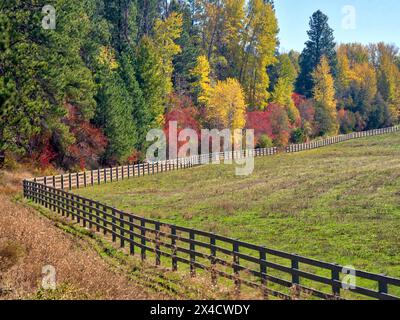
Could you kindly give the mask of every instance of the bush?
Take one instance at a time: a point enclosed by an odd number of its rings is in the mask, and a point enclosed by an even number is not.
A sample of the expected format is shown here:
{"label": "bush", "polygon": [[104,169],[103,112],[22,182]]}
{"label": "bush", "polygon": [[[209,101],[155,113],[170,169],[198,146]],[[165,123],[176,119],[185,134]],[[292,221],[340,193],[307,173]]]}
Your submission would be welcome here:
{"label": "bush", "polygon": [[303,143],[307,141],[307,136],[304,130],[305,129],[299,128],[295,128],[291,133],[291,142],[296,144],[301,143]]}
{"label": "bush", "polygon": [[257,143],[256,148],[268,148],[273,147],[273,143],[269,136],[264,134],[260,136]]}

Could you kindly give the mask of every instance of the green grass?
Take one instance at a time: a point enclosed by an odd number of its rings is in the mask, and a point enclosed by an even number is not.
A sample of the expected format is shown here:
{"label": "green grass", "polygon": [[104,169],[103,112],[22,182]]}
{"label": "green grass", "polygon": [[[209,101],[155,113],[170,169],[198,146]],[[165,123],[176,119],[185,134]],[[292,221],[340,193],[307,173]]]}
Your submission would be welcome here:
{"label": "green grass", "polygon": [[73,191],[130,212],[162,221],[214,232],[253,243],[326,261],[355,266],[360,269],[400,277],[400,133],[354,140],[325,148],[294,154],[286,154],[256,159],[254,173],[246,177],[235,176],[235,167],[231,165],[213,165],[137,178]]}

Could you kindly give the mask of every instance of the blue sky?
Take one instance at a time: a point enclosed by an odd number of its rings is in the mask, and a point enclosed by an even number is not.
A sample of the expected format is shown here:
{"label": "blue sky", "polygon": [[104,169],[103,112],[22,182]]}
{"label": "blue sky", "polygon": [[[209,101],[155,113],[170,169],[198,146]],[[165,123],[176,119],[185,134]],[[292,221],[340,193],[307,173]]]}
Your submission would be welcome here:
{"label": "blue sky", "polygon": [[[337,43],[360,42],[365,44],[382,41],[395,44],[400,47],[400,0],[275,0],[275,6],[279,22],[280,32],[279,37],[281,44],[281,51],[288,51],[292,49],[299,51],[303,49],[304,43],[307,39],[307,34],[309,19],[313,12],[319,9],[328,15],[331,28],[333,28],[335,37]],[[342,23],[344,18],[348,17],[342,11],[345,6],[352,6],[355,10],[355,28],[353,29],[351,24],[347,24],[350,28],[344,28]],[[346,19],[344,21],[354,21]]]}

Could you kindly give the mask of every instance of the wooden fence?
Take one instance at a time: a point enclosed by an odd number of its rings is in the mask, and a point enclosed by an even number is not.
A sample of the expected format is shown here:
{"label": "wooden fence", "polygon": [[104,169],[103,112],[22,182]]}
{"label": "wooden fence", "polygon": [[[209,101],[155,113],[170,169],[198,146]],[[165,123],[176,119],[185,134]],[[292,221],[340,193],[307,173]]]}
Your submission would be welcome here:
{"label": "wooden fence", "polygon": [[198,155],[184,158],[180,158],[151,163],[146,162],[130,165],[98,169],[59,175],[40,177],[29,179],[29,181],[34,181],[45,185],[63,189],[68,189],[81,188],[94,185],[116,181],[161,173],[174,170],[180,170],[206,164],[247,157],[271,156],[278,152],[277,147],[271,148],[226,152]]}
{"label": "wooden fence", "polygon": [[[265,148],[245,150],[230,152],[225,152],[197,155],[189,157],[174,159],[153,163],[145,162],[132,165],[128,165],[108,168],[104,168],[60,175],[41,177],[30,179],[28,181],[35,181],[42,184],[65,190],[66,189],[81,188],[98,184],[111,182],[143,176],[161,173],[173,170],[179,170],[212,163],[247,157],[254,157],[271,156],[281,152],[277,147]],[[289,145],[281,151],[291,153],[314,149],[346,141],[352,139],[385,134],[395,132],[400,130],[400,126],[392,127],[353,133],[313,141],[306,143]]]}
{"label": "wooden fence", "polygon": [[[97,201],[74,194],[65,190],[169,171],[189,168],[218,160],[222,160],[273,155],[279,152],[277,148],[247,150],[231,153],[220,153],[203,155],[154,163],[146,163],[53,176],[23,180],[24,197],[30,200],[79,223],[84,227],[111,236],[113,242],[118,242],[121,248],[126,247],[132,255],[139,254],[142,260],[154,259],[156,265],[169,264],[174,272],[179,268],[187,268],[191,274],[202,273],[211,277],[211,282],[225,281],[232,282],[237,292],[244,286],[258,289],[266,297],[273,296],[282,299],[293,299],[313,297],[323,299],[367,298],[400,300],[400,279],[358,270],[352,270],[336,264],[324,262],[232,239],[216,234],[160,222],[124,212]],[[283,151],[288,153],[313,149],[352,139],[399,131],[399,127],[387,128],[338,136],[286,147]],[[350,275],[355,281],[346,286]]]}
{"label": "wooden fence", "polygon": [[391,127],[378,129],[376,129],[367,131],[357,132],[350,133],[327,138],[313,141],[308,143],[296,144],[290,145],[286,147],[286,153],[299,152],[304,150],[308,150],[323,147],[325,146],[343,142],[348,140],[360,138],[385,134],[396,132],[400,130],[400,126]]}
{"label": "wooden fence", "polygon": [[[23,180],[24,197],[49,209],[75,221],[85,227],[111,236],[113,242],[118,242],[121,248],[127,247],[132,255],[139,254],[142,260],[154,259],[155,265],[169,264],[174,272],[179,266],[186,267],[193,276],[198,272],[210,276],[213,284],[220,280],[230,281],[238,293],[243,286],[259,289],[266,298],[271,296],[283,299],[298,299],[314,297],[322,299],[367,298],[400,300],[399,296],[394,293],[400,293],[400,279],[353,269],[354,285],[344,289],[343,284],[349,270],[341,266],[275,250],[229,238],[212,233],[164,223],[127,213],[99,202],[69,192],[32,181]],[[389,288],[395,292],[389,292]]]}

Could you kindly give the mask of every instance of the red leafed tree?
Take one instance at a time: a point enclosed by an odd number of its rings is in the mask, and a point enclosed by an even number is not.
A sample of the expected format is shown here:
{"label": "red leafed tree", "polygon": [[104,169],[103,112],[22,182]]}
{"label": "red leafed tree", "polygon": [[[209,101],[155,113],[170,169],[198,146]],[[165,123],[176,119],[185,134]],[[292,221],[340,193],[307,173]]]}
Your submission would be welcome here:
{"label": "red leafed tree", "polygon": [[[169,142],[169,131],[171,122],[176,121],[177,123],[177,133],[176,142],[179,134],[183,129],[192,129],[196,132],[198,137],[200,136],[200,132],[201,128],[198,121],[199,113],[195,107],[189,97],[185,96],[172,95],[170,98],[170,102],[168,110],[165,116],[165,123],[164,130],[167,140],[167,145]],[[177,144],[178,149],[187,142],[182,141]]]}
{"label": "red leafed tree", "polygon": [[100,156],[104,151],[107,144],[107,140],[101,130],[95,127],[88,121],[83,119],[74,105],[67,104],[68,112],[68,116],[65,122],[70,127],[70,132],[75,139],[75,142],[71,145],[69,147],[63,161],[64,166],[69,167],[77,165],[82,169],[86,167],[96,167],[98,164]]}
{"label": "red leafed tree", "polygon": [[263,111],[255,111],[247,113],[247,123],[246,127],[249,129],[254,129],[255,138],[257,143],[262,135],[266,135],[272,139],[276,145],[285,145],[288,143],[290,135],[290,126],[288,117],[286,112],[284,108],[276,104],[271,104]]}
{"label": "red leafed tree", "polygon": [[300,105],[306,102],[307,98],[304,96],[297,93],[293,93],[292,95],[292,99],[295,104],[295,105],[298,109]]}
{"label": "red leafed tree", "polygon": [[50,137],[44,137],[43,140],[42,150],[38,156],[38,160],[40,168],[42,169],[46,169],[51,166],[51,162],[55,160],[56,159],[58,155],[54,148],[51,144],[50,139]]}

